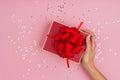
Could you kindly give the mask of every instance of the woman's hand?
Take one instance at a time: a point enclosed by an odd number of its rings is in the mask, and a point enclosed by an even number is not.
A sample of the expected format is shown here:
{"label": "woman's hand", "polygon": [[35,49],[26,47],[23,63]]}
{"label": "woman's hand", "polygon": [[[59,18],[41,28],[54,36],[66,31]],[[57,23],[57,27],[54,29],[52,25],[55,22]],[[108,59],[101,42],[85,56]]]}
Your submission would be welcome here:
{"label": "woman's hand", "polygon": [[86,39],[86,48],[84,52],[84,54],[82,58],[82,63],[84,67],[93,66],[94,64],[95,48],[96,46],[95,37],[94,33],[88,30],[82,30],[82,32],[88,35]]}
{"label": "woman's hand", "polygon": [[95,67],[94,62],[95,50],[96,46],[95,37],[94,33],[88,30],[84,30],[80,31],[88,35],[86,39],[86,48],[84,52],[84,55],[82,57],[81,62],[84,68],[88,74],[91,78],[93,80],[107,80],[101,72]]}

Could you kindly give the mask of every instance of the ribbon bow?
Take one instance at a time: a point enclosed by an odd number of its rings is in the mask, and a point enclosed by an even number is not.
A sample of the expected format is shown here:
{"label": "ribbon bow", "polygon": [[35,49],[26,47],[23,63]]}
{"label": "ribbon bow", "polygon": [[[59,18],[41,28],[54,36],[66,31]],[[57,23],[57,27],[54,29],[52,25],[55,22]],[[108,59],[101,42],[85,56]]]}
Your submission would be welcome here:
{"label": "ribbon bow", "polygon": [[81,26],[83,23],[82,21],[79,26],[77,28],[75,27],[72,28],[66,27],[61,28],[59,33],[54,37],[54,48],[57,52],[60,57],[66,58],[68,69],[70,67],[69,64],[69,59],[74,57],[74,54],[77,54],[84,49],[83,48],[84,39],[83,35],[81,35],[79,30]]}

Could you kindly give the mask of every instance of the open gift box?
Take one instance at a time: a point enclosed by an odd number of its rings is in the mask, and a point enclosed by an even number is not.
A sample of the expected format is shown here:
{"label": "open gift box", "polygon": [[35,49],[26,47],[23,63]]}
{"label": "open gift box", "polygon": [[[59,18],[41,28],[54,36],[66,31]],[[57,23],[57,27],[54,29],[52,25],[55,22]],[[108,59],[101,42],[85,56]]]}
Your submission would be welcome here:
{"label": "open gift box", "polygon": [[[83,54],[83,52],[85,48],[85,41],[86,35],[78,30],[80,29],[80,28],[83,23],[82,21],[78,27],[70,27],[66,25],[59,23],[55,21],[53,21],[51,25],[49,30],[48,35],[44,43],[43,48],[45,50],[52,53],[64,58],[66,58],[68,67],[69,67],[69,64],[68,59],[73,61],[77,63],[79,63],[81,60],[81,58]],[[60,49],[62,49],[62,51],[60,54]],[[66,54],[70,52],[71,52],[70,54]],[[63,50],[64,48],[64,52]]]}

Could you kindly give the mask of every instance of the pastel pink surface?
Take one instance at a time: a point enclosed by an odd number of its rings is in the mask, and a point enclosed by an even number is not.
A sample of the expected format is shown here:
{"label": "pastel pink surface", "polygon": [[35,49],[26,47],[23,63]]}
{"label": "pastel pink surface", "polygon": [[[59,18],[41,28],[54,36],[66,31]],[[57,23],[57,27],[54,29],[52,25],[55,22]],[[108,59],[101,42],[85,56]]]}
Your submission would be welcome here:
{"label": "pastel pink surface", "polygon": [[119,77],[120,71],[120,63],[119,65],[120,57],[120,48],[119,44],[120,38],[119,36],[120,32],[120,4],[119,6],[120,1],[118,0],[84,0],[28,0],[30,1],[24,0],[1,0],[0,3],[0,80],[90,80],[89,76],[87,75],[81,65],[76,64],[71,61],[70,62],[71,67],[69,70],[66,66],[66,61],[54,55],[49,54],[49,53],[42,50],[42,46],[48,31],[50,25],[53,20],[54,20],[73,26],[78,25],[80,21],[81,21],[85,22],[81,29],[89,29],[93,31],[96,35],[96,45],[97,43],[96,49],[95,62],[96,66],[108,79],[109,80],[120,80],[120,75]]}

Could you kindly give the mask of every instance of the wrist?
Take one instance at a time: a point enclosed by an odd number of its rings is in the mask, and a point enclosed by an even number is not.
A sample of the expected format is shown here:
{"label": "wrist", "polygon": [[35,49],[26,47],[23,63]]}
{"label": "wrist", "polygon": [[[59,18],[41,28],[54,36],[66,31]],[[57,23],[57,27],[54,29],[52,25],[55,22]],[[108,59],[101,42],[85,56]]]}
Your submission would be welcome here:
{"label": "wrist", "polygon": [[87,64],[83,64],[84,69],[88,70],[93,69],[95,69],[95,66],[93,62]]}

